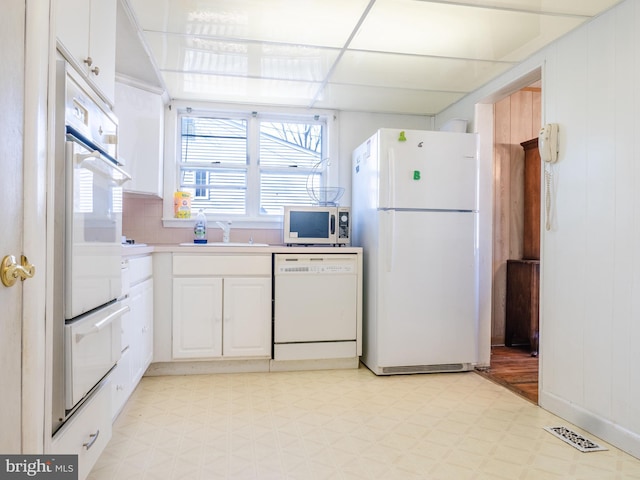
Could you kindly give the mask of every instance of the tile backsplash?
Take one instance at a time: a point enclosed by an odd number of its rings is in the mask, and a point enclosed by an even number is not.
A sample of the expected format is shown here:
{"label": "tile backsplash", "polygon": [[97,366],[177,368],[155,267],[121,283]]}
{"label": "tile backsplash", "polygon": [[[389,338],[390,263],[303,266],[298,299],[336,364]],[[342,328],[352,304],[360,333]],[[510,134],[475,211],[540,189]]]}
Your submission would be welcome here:
{"label": "tile backsplash", "polygon": [[[123,234],[129,239],[133,239],[136,243],[159,244],[171,244],[184,243],[193,241],[193,226],[191,222],[187,222],[184,228],[165,228],[162,223],[163,200],[158,198],[142,197],[125,193],[123,204]],[[256,229],[232,228],[230,242],[248,242],[252,239],[256,243],[278,244],[282,243],[282,232],[278,229]],[[222,242],[222,230],[214,226],[209,226],[207,237],[210,242]]]}

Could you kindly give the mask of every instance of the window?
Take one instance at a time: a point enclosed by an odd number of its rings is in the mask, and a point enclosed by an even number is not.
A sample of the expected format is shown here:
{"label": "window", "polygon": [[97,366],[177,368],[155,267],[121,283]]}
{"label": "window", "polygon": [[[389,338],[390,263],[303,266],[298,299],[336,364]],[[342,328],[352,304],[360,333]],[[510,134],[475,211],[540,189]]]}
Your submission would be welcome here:
{"label": "window", "polygon": [[192,214],[202,209],[209,214],[253,218],[274,216],[282,213],[282,206],[290,204],[309,205],[314,202],[308,191],[324,183],[327,169],[321,168],[326,148],[326,121],[318,117],[282,117],[255,115],[228,117],[211,113],[200,113],[186,112],[179,115],[180,158],[179,163],[178,188],[192,194]]}

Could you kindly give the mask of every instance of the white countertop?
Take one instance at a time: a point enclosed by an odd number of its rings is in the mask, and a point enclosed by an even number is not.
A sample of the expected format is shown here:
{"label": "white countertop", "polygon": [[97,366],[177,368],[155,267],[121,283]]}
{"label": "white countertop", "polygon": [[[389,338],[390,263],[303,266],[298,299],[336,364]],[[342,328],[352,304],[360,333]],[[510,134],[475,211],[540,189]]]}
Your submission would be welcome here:
{"label": "white countertop", "polygon": [[238,245],[227,246],[218,244],[213,245],[205,244],[198,245],[194,244],[185,245],[183,244],[158,244],[154,245],[142,244],[135,244],[122,247],[122,256],[131,256],[144,255],[152,253],[205,253],[210,254],[214,253],[235,254],[240,253],[244,254],[297,253],[362,253],[362,247],[342,247],[320,246],[299,246],[273,245],[260,246],[254,245],[250,246]]}

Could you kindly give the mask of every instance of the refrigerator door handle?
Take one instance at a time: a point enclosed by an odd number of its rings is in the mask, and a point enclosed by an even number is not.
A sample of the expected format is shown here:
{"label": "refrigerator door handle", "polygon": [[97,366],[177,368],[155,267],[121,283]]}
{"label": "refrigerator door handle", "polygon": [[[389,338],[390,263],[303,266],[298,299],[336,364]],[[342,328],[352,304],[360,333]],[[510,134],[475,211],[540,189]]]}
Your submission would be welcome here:
{"label": "refrigerator door handle", "polygon": [[388,165],[387,186],[388,200],[387,207],[395,208],[395,184],[396,180],[395,176],[395,151],[393,148],[389,148],[388,157]]}

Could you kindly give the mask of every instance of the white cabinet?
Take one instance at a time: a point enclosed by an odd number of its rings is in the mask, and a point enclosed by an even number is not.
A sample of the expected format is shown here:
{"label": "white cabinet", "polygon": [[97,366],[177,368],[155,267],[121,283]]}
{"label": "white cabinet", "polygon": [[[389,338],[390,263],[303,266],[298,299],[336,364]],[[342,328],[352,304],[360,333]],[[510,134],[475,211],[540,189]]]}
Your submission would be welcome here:
{"label": "white cabinet", "polygon": [[225,278],[223,283],[224,293],[223,338],[223,353],[224,357],[271,356],[271,350],[271,278]]}
{"label": "white cabinet", "polygon": [[271,357],[271,255],[173,255],[173,275],[172,358],[177,359],[201,359],[245,357]]}
{"label": "white cabinet", "polygon": [[163,197],[163,148],[164,126],[164,103],[160,95],[116,81],[115,88],[115,100],[114,111],[119,121],[119,158],[125,163],[124,168],[133,178],[124,184],[124,190],[132,193]]}
{"label": "white cabinet", "polygon": [[190,277],[186,278],[173,278],[173,358],[213,358],[222,356],[222,278],[207,278]]}
{"label": "white cabinet", "polygon": [[122,317],[122,352],[121,357],[112,375],[112,417],[115,419],[139,382],[144,373],[150,364],[153,353],[153,318],[154,314],[153,299],[152,255],[145,255],[136,257],[126,258],[124,262],[128,264],[127,273],[127,280],[123,281],[123,285],[131,285],[125,293],[126,297],[123,301],[130,308],[129,312]]}
{"label": "white cabinet", "polygon": [[132,377],[134,384],[138,383],[151,362],[153,350],[153,279],[149,278],[141,282],[133,285],[130,290],[130,305],[133,328],[131,344],[135,346],[132,359]]}
{"label": "white cabinet", "polygon": [[59,43],[59,48],[70,62],[90,81],[109,104],[113,106],[114,100],[115,68],[117,0],[56,0],[56,33]]}

